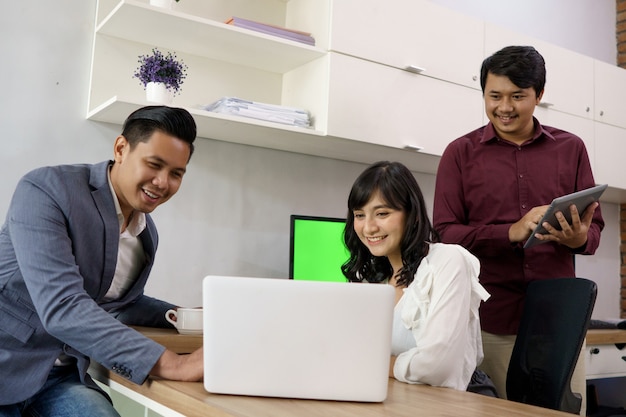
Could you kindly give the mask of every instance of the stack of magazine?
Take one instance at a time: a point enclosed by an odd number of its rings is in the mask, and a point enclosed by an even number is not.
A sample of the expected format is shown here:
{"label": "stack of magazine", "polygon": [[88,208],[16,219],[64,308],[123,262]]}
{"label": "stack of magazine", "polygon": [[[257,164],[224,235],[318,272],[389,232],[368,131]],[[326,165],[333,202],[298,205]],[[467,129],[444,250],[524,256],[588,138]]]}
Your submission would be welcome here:
{"label": "stack of magazine", "polygon": [[268,24],[258,22],[237,17],[232,17],[224,23],[239,27],[271,35],[277,36],[294,41],[300,42],[314,46],[315,44],[315,40],[310,33]]}
{"label": "stack of magazine", "polygon": [[294,126],[307,128],[311,127],[311,122],[309,113],[305,110],[289,107],[257,102],[245,100],[234,97],[225,97],[213,103],[202,107],[205,110],[212,112],[252,118]]}

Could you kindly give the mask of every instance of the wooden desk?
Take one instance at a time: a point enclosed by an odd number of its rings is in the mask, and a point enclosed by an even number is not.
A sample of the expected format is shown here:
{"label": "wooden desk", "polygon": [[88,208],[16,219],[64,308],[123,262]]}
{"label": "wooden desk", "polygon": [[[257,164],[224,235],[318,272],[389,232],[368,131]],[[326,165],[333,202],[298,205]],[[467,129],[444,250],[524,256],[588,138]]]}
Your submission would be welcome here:
{"label": "wooden desk", "polygon": [[587,331],[587,336],[586,341],[587,345],[601,345],[621,343],[626,343],[626,330],[612,329],[592,329]]}
{"label": "wooden desk", "polygon": [[[151,378],[142,385],[138,386],[100,367],[92,367],[92,377],[118,391],[131,391],[148,402],[157,403],[173,411],[172,415],[231,417],[284,417],[301,416],[314,417],[318,416],[351,417],[409,416],[450,417],[462,416],[467,417],[534,417],[538,415],[549,417],[572,416],[570,414],[460,391],[423,385],[409,385],[390,378],[388,398],[382,403],[366,403],[254,397],[211,394],[204,390],[202,383],[192,383],[169,381]],[[138,328],[141,332],[167,346],[181,352],[192,351],[201,344],[202,338],[197,336],[183,336],[168,330]],[[165,416],[169,413],[161,411]]]}
{"label": "wooden desk", "polygon": [[[134,328],[146,336],[178,353],[188,353],[202,346],[202,336],[192,335],[181,335],[170,329],[162,329],[136,326]],[[587,345],[603,345],[621,343],[626,343],[626,330],[610,329],[592,329],[587,332],[586,341]]]}
{"label": "wooden desk", "polygon": [[202,346],[203,340],[202,335],[184,335],[178,334],[176,330],[172,329],[165,329],[145,327],[135,326],[131,326],[135,329],[147,337],[177,353],[190,353],[196,350]]}

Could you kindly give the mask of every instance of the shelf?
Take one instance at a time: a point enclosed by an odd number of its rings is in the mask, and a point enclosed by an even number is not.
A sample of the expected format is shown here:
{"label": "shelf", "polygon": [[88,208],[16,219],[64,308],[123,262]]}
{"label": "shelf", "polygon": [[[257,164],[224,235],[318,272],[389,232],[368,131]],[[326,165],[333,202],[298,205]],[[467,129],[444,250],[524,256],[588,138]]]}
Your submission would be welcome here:
{"label": "shelf", "polygon": [[[122,0],[102,22],[96,29],[96,33],[169,49],[203,57],[282,74],[325,55],[326,51],[309,45],[273,36],[172,10],[160,9],[138,1]],[[164,30],[168,28],[176,28],[176,30]]]}
{"label": "shelf", "polygon": [[[198,128],[198,137],[310,155],[359,163],[370,164],[379,160],[392,160],[401,162],[414,171],[435,174],[440,160],[438,156],[330,136],[320,131],[306,129],[246,118],[219,114],[192,108],[186,108],[193,116]],[[89,113],[87,117],[90,120],[118,124],[122,124],[127,116],[135,110],[150,103],[139,102],[113,97]]]}
{"label": "shelf", "polygon": [[[192,115],[197,124],[198,138],[202,138],[303,154],[358,163],[369,164],[381,160],[400,161],[412,171],[436,175],[440,157],[436,155],[346,139],[327,135],[322,131],[306,129],[241,117],[219,114],[192,108],[186,108]],[[130,113],[150,103],[112,97],[100,106],[91,111],[86,117],[90,120],[121,125]],[[626,202],[626,191],[610,186],[602,196],[601,202],[620,204]]]}
{"label": "shelf", "polygon": [[[324,132],[250,118],[221,114],[193,108],[186,108],[194,117],[198,130],[198,137],[234,142],[262,147],[256,143],[259,139],[269,147],[273,147],[272,140],[294,135],[313,136],[323,136]],[[122,124],[127,116],[135,110],[155,103],[140,102],[118,97],[113,97],[90,112],[86,118],[92,120],[117,124]],[[250,134],[259,135],[261,131],[268,131],[264,136],[252,139],[246,138]]]}

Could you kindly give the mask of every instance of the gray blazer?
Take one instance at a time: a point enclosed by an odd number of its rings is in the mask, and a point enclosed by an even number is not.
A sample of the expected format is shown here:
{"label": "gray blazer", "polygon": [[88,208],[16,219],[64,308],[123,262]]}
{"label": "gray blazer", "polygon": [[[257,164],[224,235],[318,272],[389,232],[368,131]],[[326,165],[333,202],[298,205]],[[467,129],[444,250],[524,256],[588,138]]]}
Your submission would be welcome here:
{"label": "gray blazer", "polygon": [[[116,266],[119,237],[119,225],[107,177],[108,160],[95,165],[73,165],[39,168],[27,174],[19,181],[9,208],[6,221],[0,233],[0,405],[20,402],[32,396],[42,387],[55,361],[62,352],[76,358],[81,378],[86,385],[96,386],[86,373],[90,358],[139,385],[143,382],[165,348],[141,335],[120,322],[113,316],[126,315],[132,324],[161,325],[163,312],[172,305],[164,303],[156,313],[154,307],[160,303],[142,294],[154,259],[158,238],[153,220],[147,215],[147,227],[140,236],[146,255],[145,264],[137,281],[120,300],[106,303],[103,299],[112,281]],[[146,305],[151,308],[150,314],[146,314]]]}

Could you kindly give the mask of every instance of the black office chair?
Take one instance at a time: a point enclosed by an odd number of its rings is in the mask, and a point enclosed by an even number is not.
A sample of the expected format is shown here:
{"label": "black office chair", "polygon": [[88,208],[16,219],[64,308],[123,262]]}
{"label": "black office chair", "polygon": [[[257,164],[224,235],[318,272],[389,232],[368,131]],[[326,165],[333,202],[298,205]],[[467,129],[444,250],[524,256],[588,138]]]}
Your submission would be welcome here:
{"label": "black office chair", "polygon": [[577,414],[580,412],[582,398],[580,394],[572,393],[570,385],[572,375],[580,353],[596,298],[597,286],[593,281],[581,278],[559,278],[532,282],[528,285],[523,314],[520,326],[509,365],[506,384],[507,396],[509,400]]}

